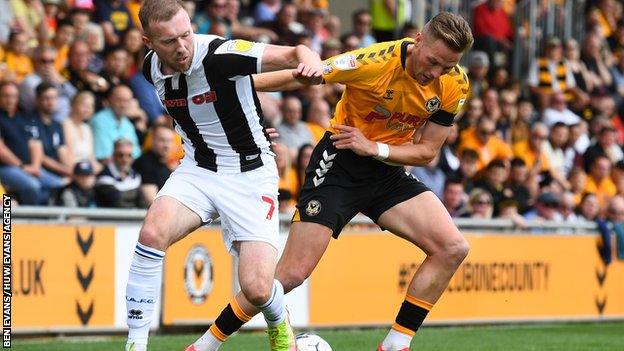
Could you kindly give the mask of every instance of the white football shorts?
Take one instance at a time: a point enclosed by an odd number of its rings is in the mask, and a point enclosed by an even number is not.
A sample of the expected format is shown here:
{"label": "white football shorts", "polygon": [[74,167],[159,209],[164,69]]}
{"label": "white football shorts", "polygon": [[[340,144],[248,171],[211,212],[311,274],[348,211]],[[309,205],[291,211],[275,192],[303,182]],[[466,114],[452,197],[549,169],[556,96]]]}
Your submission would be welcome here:
{"label": "white football shorts", "polygon": [[279,232],[278,189],[279,179],[274,157],[269,155],[262,154],[264,165],[251,171],[236,173],[219,174],[197,166],[189,162],[183,162],[170,176],[156,197],[169,196],[177,200],[197,214],[205,224],[220,216],[224,243],[229,252],[236,255],[233,245],[234,241],[260,241],[269,243],[277,249]]}

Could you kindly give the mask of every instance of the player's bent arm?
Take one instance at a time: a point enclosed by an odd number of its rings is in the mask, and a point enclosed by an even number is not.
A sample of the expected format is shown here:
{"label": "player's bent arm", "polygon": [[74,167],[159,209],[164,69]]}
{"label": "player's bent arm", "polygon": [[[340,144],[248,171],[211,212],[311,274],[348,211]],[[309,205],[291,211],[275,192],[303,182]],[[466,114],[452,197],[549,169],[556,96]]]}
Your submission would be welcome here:
{"label": "player's bent arm", "polygon": [[302,88],[304,85],[295,79],[293,74],[297,72],[294,70],[282,70],[276,71],[252,75],[254,86],[257,91],[270,92],[276,91],[295,90]]}
{"label": "player's bent arm", "polygon": [[423,166],[429,164],[439,152],[451,130],[451,126],[444,126],[434,122],[428,121],[423,128],[422,135],[416,144],[395,145],[389,146],[389,157],[384,161],[392,163],[415,166]]}
{"label": "player's bent arm", "polygon": [[300,64],[304,64],[315,75],[322,77],[322,64],[319,55],[304,45],[298,45],[294,47],[271,45],[267,45],[264,51],[262,59],[262,72],[275,71],[280,70],[297,68]]}

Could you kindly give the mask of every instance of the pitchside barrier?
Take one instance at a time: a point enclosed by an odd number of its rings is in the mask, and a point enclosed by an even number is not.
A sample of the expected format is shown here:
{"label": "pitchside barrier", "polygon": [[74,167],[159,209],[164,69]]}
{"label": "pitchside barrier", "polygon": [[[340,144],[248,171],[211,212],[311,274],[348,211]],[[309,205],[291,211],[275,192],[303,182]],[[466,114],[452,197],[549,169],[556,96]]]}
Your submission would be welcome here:
{"label": "pitchside barrier", "polygon": [[[519,230],[506,220],[475,221],[458,219],[457,223],[470,243],[471,252],[453,278],[448,288],[427,319],[428,324],[490,323],[520,321],[624,319],[624,262],[616,259],[606,267],[597,251],[600,241],[594,224],[531,223],[529,229]],[[138,210],[99,210],[17,207],[12,212],[12,327],[14,333],[37,333],[119,331],[126,328],[125,289],[130,263],[144,211]],[[286,296],[292,322],[297,327],[343,327],[388,325],[392,322],[412,276],[426,256],[418,249],[396,237],[366,225],[348,227],[338,240],[333,240],[320,264],[310,279]],[[236,278],[236,261],[224,248],[218,223],[195,232],[169,249],[165,259],[162,298],[157,308],[160,316],[151,326],[209,325],[238,289]],[[280,236],[282,248],[287,236],[289,218],[283,217]],[[263,319],[257,315],[246,327],[264,327]],[[356,223],[371,223],[365,219],[357,219]]]}

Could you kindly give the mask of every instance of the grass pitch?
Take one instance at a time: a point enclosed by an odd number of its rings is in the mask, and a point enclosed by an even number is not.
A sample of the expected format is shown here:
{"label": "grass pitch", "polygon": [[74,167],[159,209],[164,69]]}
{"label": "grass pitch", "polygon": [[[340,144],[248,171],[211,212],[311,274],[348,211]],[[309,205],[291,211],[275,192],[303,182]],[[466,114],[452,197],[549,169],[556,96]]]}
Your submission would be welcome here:
{"label": "grass pitch", "polygon": [[[605,322],[599,323],[547,324],[494,326],[454,327],[423,327],[412,343],[412,350],[427,351],[521,351],[547,351],[551,350],[574,351],[624,351],[624,322]],[[66,338],[13,340],[13,349],[27,351],[90,351],[123,350],[125,339],[118,337],[81,338]],[[330,343],[334,351],[373,351],[386,334],[385,329],[366,329],[360,330],[321,331],[317,333]],[[268,342],[265,334],[260,332],[248,333],[242,332],[232,337],[221,347],[221,351],[257,351],[268,350]],[[158,335],[150,338],[150,351],[166,351],[183,350],[185,346],[193,342],[200,334]]]}

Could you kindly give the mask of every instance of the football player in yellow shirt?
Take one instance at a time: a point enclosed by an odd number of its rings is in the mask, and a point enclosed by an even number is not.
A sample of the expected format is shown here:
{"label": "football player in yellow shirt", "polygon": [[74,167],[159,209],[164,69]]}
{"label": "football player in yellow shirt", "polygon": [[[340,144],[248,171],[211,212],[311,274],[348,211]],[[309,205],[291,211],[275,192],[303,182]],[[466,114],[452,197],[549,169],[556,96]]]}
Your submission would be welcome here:
{"label": "football player in yellow shirt", "polygon": [[[457,228],[440,200],[421,182],[406,174],[403,165],[424,166],[436,156],[450,131],[454,118],[465,102],[469,89],[466,73],[457,65],[463,53],[471,47],[473,39],[468,23],[462,17],[449,13],[441,13],[428,22],[415,38],[380,43],[333,57],[324,62],[324,83],[342,83],[346,86],[329,129],[312,154],[285,249],[277,267],[276,278],[281,281],[286,293],[300,285],[312,272],[324,253],[332,237],[337,238],[343,228],[358,212],[362,212],[382,227],[418,246],[428,255],[415,274],[391,330],[378,349],[382,351],[407,351],[412,338],[434,304],[440,297],[452,276],[468,253],[468,243]],[[259,90],[282,90],[299,86],[292,73],[285,71],[254,76],[255,87]],[[241,310],[251,317],[259,311],[239,294],[236,299]]]}

